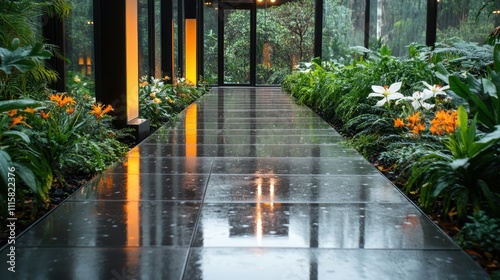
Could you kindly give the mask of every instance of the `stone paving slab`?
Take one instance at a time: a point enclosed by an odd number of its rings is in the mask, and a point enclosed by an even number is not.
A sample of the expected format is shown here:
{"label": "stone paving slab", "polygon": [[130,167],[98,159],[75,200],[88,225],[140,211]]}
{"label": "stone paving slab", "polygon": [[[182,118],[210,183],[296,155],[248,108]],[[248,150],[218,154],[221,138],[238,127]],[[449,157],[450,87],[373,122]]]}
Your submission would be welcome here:
{"label": "stone paving slab", "polygon": [[16,240],[16,274],[6,271],[7,249],[0,252],[0,279],[228,279],[489,279],[487,274],[374,167],[354,150],[345,146],[339,134],[307,107],[297,105],[294,99],[277,88],[216,88],[181,113],[174,122],[165,125],[132,150],[121,160],[90,182]]}

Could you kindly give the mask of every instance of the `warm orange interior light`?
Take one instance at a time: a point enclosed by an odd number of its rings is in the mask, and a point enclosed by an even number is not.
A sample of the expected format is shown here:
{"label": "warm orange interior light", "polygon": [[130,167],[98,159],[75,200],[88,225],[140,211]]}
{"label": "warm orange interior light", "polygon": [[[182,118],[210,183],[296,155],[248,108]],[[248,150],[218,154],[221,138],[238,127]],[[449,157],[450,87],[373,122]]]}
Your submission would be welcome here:
{"label": "warm orange interior light", "polygon": [[139,60],[138,53],[139,55],[138,46],[138,21],[137,0],[126,0],[126,68],[127,98],[127,121],[130,121],[139,117],[138,103],[139,85],[139,76],[138,72],[139,66],[138,64]]}
{"label": "warm orange interior light", "polygon": [[196,147],[197,141],[197,104],[193,104],[186,109],[185,127],[186,147],[186,156],[197,156],[197,145]]}
{"label": "warm orange interior light", "polygon": [[140,176],[135,175],[140,171],[140,148],[138,145],[135,149],[131,150],[131,153],[127,163],[127,185],[126,192],[127,190],[126,199],[127,199],[125,207],[126,214],[127,236],[127,246],[140,246],[140,239],[139,206],[138,202],[140,198],[139,181]]}
{"label": "warm orange interior light", "polygon": [[197,35],[196,23],[196,19],[185,19],[185,52],[186,56],[185,61],[186,66],[185,68],[186,74],[186,78],[188,82],[195,84],[197,83],[197,49],[196,47],[197,43],[196,39]]}

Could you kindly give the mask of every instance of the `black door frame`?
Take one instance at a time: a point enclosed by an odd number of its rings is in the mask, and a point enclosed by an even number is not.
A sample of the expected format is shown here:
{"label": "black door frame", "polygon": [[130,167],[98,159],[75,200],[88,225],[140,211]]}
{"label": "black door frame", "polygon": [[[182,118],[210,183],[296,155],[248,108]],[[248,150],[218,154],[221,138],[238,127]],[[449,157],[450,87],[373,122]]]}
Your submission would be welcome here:
{"label": "black door frame", "polygon": [[[256,2],[252,3],[246,3],[230,4],[219,1],[218,6],[218,57],[218,86],[256,86],[256,16]],[[224,83],[224,26],[225,20],[224,10],[234,10],[239,9],[250,10],[250,79],[250,83],[246,84],[232,84]]]}

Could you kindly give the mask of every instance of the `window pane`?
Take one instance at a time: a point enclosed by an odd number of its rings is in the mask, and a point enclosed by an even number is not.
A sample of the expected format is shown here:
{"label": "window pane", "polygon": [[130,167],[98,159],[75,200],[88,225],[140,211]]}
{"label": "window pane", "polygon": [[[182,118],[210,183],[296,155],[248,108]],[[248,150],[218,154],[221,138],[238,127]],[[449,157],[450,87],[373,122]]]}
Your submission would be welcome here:
{"label": "window pane", "polygon": [[378,48],[384,43],[392,50],[392,54],[396,56],[404,56],[408,54],[408,45],[413,42],[425,44],[427,8],[427,0],[371,0],[370,41],[371,47]]}
{"label": "window pane", "polygon": [[[70,63],[67,63],[67,83],[68,85],[74,82],[75,75],[78,75],[81,82],[93,81],[94,77],[94,67],[93,63],[94,59],[94,36],[93,13],[93,0],[72,0],[72,6],[71,13],[65,21],[65,47],[66,57]],[[87,86],[89,89],[89,94],[94,94],[94,89],[90,85],[94,83],[88,83]]]}
{"label": "window pane", "polygon": [[323,36],[322,55],[323,59],[337,59],[341,58],[345,55],[348,48],[352,46],[363,46],[364,42],[365,0],[358,1],[356,0],[325,0],[323,14]]}
{"label": "window pane", "polygon": [[476,16],[481,7],[487,1],[483,0],[469,1],[471,0],[438,0],[437,40],[441,41],[448,38],[458,38],[467,41],[480,43],[484,43],[489,34],[494,30],[494,27],[499,25],[500,14],[492,14],[489,18],[486,12],[481,13],[476,22]]}

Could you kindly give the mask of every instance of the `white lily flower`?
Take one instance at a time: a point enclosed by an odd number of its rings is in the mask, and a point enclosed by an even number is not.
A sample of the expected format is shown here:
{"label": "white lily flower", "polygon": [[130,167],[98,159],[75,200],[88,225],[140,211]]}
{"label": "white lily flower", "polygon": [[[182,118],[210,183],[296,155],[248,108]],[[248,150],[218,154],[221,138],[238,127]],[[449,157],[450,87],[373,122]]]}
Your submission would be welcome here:
{"label": "white lily flower", "polygon": [[436,105],[423,102],[426,100],[432,97],[434,97],[433,96],[432,92],[428,91],[429,92],[421,92],[417,91],[416,93],[415,91],[411,97],[405,97],[402,99],[411,101],[411,104],[416,111],[422,107],[427,110],[428,110],[434,107]]}
{"label": "white lily flower", "polygon": [[385,86],[386,87],[378,86],[372,86],[372,90],[375,91],[371,93],[367,96],[370,97],[382,97],[382,99],[381,100],[377,102],[375,106],[382,106],[387,102],[391,100],[398,100],[404,98],[404,97],[405,96],[398,92],[397,91],[401,88],[402,84],[401,82],[398,82],[393,84],[389,87]]}
{"label": "white lily flower", "polygon": [[427,88],[428,89],[424,89],[424,93],[429,94],[430,92],[431,96],[431,97],[435,97],[439,95],[446,97],[447,95],[445,91],[446,89],[447,91],[450,87],[449,85],[442,87],[441,86],[436,84],[431,86],[431,85],[424,81],[422,82]]}

